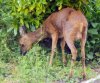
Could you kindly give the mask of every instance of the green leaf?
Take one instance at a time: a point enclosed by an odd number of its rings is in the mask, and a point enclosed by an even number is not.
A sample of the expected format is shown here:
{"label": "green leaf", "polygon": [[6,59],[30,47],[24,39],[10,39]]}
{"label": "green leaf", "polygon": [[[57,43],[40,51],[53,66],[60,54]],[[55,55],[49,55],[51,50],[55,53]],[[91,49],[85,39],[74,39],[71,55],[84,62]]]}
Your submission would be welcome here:
{"label": "green leaf", "polygon": [[90,59],[93,59],[93,53],[91,51],[88,55],[87,53],[87,57]]}
{"label": "green leaf", "polygon": [[17,28],[14,28],[14,34],[16,37],[17,33]]}
{"label": "green leaf", "polygon": [[98,34],[98,33],[97,29],[90,29],[87,31],[91,34]]}
{"label": "green leaf", "polygon": [[31,12],[35,7],[34,3],[33,5],[30,6],[29,9]]}
{"label": "green leaf", "polygon": [[10,32],[14,29],[12,27],[8,29],[7,32]]}
{"label": "green leaf", "polygon": [[94,45],[96,41],[94,40],[91,41]]}
{"label": "green leaf", "polygon": [[17,14],[14,12],[12,12],[11,15],[14,16]]}
{"label": "green leaf", "polygon": [[18,7],[18,11],[17,9],[18,12],[21,11],[21,7]]}
{"label": "green leaf", "polygon": [[27,15],[29,11],[27,10],[29,9],[25,9],[25,13],[24,11],[25,15]]}
{"label": "green leaf", "polygon": [[95,53],[96,56],[100,56],[100,53],[98,52]]}
{"label": "green leaf", "polygon": [[99,23],[92,23],[93,28],[96,28],[98,24]]}
{"label": "green leaf", "polygon": [[20,20],[21,25],[24,25],[24,22],[22,18]]}
{"label": "green leaf", "polygon": [[29,26],[28,22],[25,22],[26,27],[29,28]]}
{"label": "green leaf", "polygon": [[33,25],[29,28],[31,28],[31,31],[35,31],[35,26]]}

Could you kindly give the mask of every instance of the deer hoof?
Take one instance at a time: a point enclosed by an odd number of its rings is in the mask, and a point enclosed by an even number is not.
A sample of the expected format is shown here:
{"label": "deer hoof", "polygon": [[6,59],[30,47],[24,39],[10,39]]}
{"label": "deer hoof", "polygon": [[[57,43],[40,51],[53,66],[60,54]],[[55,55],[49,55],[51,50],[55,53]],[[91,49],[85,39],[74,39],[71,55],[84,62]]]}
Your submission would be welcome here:
{"label": "deer hoof", "polygon": [[86,76],[87,75],[83,74],[83,79],[86,80]]}
{"label": "deer hoof", "polygon": [[49,62],[49,66],[51,67],[52,66],[52,62]]}

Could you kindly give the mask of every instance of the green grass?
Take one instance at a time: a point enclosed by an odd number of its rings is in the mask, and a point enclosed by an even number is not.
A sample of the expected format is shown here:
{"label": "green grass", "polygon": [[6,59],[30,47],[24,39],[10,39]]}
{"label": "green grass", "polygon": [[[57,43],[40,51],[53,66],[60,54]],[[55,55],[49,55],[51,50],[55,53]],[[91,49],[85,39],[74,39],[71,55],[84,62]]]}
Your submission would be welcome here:
{"label": "green grass", "polygon": [[[52,67],[49,67],[48,62],[49,64],[49,60],[50,54],[46,49],[44,49],[38,45],[36,45],[26,54],[28,55],[24,56],[19,55],[19,53],[17,49],[16,52],[13,52],[9,50],[7,51],[7,47],[4,52],[2,51],[0,54],[5,55],[1,57],[3,57],[3,60],[0,60],[0,82],[5,83],[12,83],[10,82],[17,83],[15,82],[20,83],[52,83],[58,80],[59,81],[63,81],[69,83],[74,83],[79,81],[78,78],[81,79],[82,79],[82,67],[81,62],[76,62],[74,74],[73,79],[72,77],[69,81],[68,76],[70,69],[70,60],[67,61],[67,66],[64,66],[61,59],[61,53],[56,52],[55,55],[54,60],[53,58],[53,63]],[[92,77],[96,76],[96,73],[92,71],[92,69],[91,68],[87,66],[86,73],[87,71],[87,77],[88,79]],[[6,57],[8,54],[8,58]],[[7,59],[7,61],[3,61],[5,60]],[[8,53],[4,54],[6,52]],[[69,56],[71,55],[66,55]]]}
{"label": "green grass", "polygon": [[[70,69],[70,64],[71,55],[66,54],[67,58],[67,66],[64,66],[62,62],[62,59],[61,52],[56,51],[55,56],[53,60],[53,64],[51,68],[49,65],[48,66],[50,55],[50,49],[44,48],[38,45],[38,44],[33,46],[33,48],[28,52],[26,56],[21,56],[19,53],[19,49],[18,45],[16,41],[17,38],[13,37],[12,36],[12,35],[8,33],[1,30],[0,31],[0,83],[53,83],[58,81],[62,81],[66,83],[78,83],[80,78],[81,80],[82,78],[82,65],[80,61],[78,62],[77,60],[75,67],[74,76],[69,81],[68,76]],[[88,64],[86,70],[87,75],[87,79],[91,78],[92,77],[96,76],[96,74],[91,68],[90,63],[88,67]]]}

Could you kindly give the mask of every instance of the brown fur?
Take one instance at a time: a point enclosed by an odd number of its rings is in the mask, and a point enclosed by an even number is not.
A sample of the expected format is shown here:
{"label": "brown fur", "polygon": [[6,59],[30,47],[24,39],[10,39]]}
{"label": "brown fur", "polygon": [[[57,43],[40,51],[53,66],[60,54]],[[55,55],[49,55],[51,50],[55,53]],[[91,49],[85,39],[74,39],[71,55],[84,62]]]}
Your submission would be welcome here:
{"label": "brown fur", "polygon": [[87,28],[88,24],[86,19],[84,15],[83,15],[81,11],[77,11],[71,8],[65,8],[57,12],[53,13],[44,21],[43,26],[44,27],[40,28],[34,32],[25,33],[20,39],[21,48],[22,52],[28,51],[31,48],[32,44],[33,43],[39,41],[39,40],[47,37],[51,37],[52,39],[52,46],[50,60],[49,64],[51,65],[52,63],[53,58],[56,46],[58,39],[58,38],[62,38],[61,46],[62,50],[62,58],[64,63],[66,63],[66,61],[64,53],[65,42],[66,42],[70,49],[72,54],[71,69],[70,73],[70,77],[71,77],[73,73],[73,69],[74,61],[76,60],[77,54],[77,50],[74,44],[75,40],[76,40],[80,39],[81,41],[81,49],[82,59],[83,71],[83,75],[84,79],[86,75],[85,68],[85,47],[87,32]]}

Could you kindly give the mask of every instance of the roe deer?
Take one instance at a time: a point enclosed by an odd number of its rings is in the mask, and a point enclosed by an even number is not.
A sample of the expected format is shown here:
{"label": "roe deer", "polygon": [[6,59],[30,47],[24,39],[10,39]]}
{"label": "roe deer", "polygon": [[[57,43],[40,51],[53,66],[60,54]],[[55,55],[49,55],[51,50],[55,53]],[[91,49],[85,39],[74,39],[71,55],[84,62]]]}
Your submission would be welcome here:
{"label": "roe deer", "polygon": [[40,40],[41,39],[49,37],[53,38],[52,39],[52,46],[50,60],[49,65],[52,65],[52,62],[55,50],[57,44],[58,38],[62,38],[61,44],[62,54],[62,59],[65,64],[66,62],[65,56],[64,54],[64,50],[65,44],[66,42],[69,47],[71,51],[72,55],[71,65],[70,76],[71,77],[73,73],[73,68],[74,62],[76,59],[77,55],[77,51],[74,44],[75,40],[80,39],[81,39],[81,49],[82,59],[83,71],[83,75],[84,79],[86,75],[85,68],[85,47],[87,32],[87,28],[88,24],[86,19],[84,15],[79,11],[77,11],[71,8],[65,8],[57,12],[52,13],[44,22],[42,27],[33,32],[30,32],[26,33],[23,28],[25,27],[21,27],[19,31],[20,31],[20,33],[21,37],[19,41],[21,49],[21,53],[23,54],[27,54],[25,53],[32,47],[32,43],[34,43]]}

